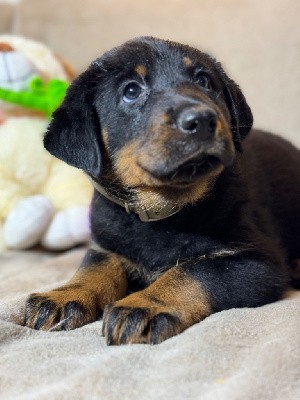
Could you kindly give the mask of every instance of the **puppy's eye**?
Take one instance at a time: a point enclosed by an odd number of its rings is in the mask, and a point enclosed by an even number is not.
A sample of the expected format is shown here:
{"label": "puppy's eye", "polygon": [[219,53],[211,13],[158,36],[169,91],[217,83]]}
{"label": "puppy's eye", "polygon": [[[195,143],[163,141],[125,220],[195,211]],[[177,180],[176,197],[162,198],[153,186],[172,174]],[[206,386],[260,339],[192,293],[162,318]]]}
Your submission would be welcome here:
{"label": "puppy's eye", "polygon": [[206,89],[210,89],[211,87],[211,82],[209,77],[206,73],[200,72],[198,74],[197,72],[195,79],[198,84],[202,87]]}
{"label": "puppy's eye", "polygon": [[131,82],[126,85],[126,86],[123,93],[123,100],[128,103],[132,102],[139,98],[142,92],[142,87],[136,82]]}

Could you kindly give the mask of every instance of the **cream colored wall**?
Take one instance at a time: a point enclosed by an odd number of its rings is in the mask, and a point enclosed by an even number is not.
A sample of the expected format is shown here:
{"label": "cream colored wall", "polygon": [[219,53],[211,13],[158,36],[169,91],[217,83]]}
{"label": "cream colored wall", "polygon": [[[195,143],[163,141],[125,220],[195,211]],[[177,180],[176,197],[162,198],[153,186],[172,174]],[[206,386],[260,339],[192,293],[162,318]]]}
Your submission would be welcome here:
{"label": "cream colored wall", "polygon": [[54,49],[69,59],[81,71],[91,60],[106,50],[130,38],[141,35],[152,35],[188,43],[207,51],[219,59],[234,79],[240,84],[253,111],[256,126],[279,133],[292,140],[300,146],[300,1],[295,0],[107,0],[24,0],[20,7],[21,16],[17,26],[18,33],[22,33],[46,42]]}

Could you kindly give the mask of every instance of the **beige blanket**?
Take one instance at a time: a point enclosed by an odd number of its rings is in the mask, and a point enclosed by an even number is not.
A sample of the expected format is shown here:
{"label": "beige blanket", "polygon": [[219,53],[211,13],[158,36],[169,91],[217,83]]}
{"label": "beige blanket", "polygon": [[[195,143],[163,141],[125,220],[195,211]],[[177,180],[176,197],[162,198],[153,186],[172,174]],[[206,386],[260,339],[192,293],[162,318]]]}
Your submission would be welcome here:
{"label": "beige blanket", "polygon": [[84,250],[80,249],[60,255],[47,255],[43,253],[8,253],[0,256],[0,399],[49,399],[155,400],[198,399],[204,400],[241,399],[300,400],[300,292],[293,292],[287,299],[256,309],[235,309],[215,314],[181,334],[157,346],[141,345],[131,345],[120,347],[107,347],[101,335],[101,321],[67,332],[47,332],[35,331],[19,325],[26,294],[59,284],[70,277],[80,262]]}

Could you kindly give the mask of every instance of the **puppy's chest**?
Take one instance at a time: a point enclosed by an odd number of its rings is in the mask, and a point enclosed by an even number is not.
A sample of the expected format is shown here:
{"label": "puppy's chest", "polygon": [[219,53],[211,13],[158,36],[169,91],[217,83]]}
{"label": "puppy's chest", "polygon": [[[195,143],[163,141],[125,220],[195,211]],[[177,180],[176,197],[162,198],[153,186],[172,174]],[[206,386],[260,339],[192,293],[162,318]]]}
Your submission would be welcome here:
{"label": "puppy's chest", "polygon": [[192,230],[187,229],[188,222],[182,224],[173,218],[149,223],[140,221],[136,215],[128,215],[120,208],[116,208],[113,213],[110,208],[107,208],[96,215],[92,215],[92,226],[93,240],[104,249],[124,256],[144,270],[145,273],[152,275],[163,271],[181,262],[206,254],[219,248],[220,244],[200,226],[198,230]]}

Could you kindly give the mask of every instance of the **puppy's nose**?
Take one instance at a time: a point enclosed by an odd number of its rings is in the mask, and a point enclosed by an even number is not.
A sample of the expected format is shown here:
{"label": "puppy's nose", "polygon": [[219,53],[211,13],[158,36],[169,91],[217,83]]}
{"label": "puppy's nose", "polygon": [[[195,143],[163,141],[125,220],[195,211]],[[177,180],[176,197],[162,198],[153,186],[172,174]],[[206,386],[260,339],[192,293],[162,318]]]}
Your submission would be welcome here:
{"label": "puppy's nose", "polygon": [[186,134],[198,134],[202,140],[206,140],[211,139],[215,135],[217,124],[217,115],[214,110],[210,109],[198,110],[191,108],[186,108],[180,112],[177,118],[177,125],[180,130],[181,131]]}

